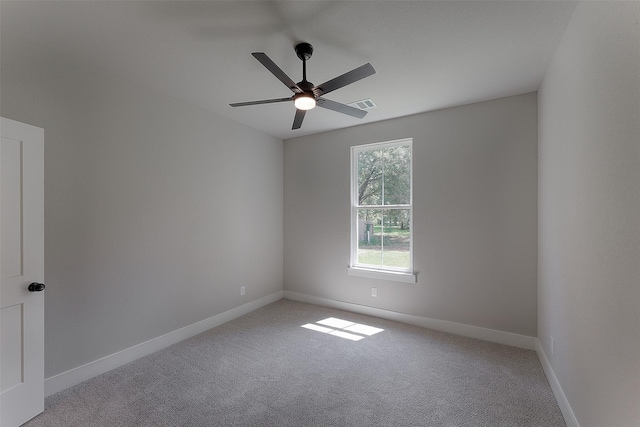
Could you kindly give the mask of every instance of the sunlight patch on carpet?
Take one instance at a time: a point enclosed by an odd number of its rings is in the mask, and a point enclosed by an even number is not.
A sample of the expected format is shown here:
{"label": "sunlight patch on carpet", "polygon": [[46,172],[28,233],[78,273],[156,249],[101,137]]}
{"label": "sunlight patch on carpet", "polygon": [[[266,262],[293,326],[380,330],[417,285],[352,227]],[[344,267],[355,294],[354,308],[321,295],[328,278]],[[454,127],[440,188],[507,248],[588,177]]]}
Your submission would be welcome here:
{"label": "sunlight patch on carpet", "polygon": [[384,329],[374,327],[369,325],[359,324],[345,320],[332,317],[318,321],[314,323],[310,323],[300,326],[304,328],[354,341],[358,341],[365,338],[367,336],[371,336],[383,331]]}

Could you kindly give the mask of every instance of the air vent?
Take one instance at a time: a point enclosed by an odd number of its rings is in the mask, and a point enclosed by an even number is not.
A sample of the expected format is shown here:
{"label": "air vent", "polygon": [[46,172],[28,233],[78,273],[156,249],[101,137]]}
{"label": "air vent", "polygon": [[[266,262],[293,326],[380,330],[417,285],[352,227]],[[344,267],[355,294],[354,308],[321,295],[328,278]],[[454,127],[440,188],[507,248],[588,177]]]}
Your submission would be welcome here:
{"label": "air vent", "polygon": [[371,109],[377,107],[375,103],[370,99],[366,99],[358,101],[348,104],[348,105],[362,110],[366,110]]}

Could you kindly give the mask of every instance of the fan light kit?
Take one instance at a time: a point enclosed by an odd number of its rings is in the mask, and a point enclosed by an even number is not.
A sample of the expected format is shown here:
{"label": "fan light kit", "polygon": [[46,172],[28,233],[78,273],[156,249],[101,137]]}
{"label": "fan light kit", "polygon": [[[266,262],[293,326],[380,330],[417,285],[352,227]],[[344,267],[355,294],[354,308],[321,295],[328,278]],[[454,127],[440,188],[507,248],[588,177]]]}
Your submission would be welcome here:
{"label": "fan light kit", "polygon": [[372,75],[376,72],[372,65],[368,63],[317,86],[306,80],[306,61],[311,58],[313,51],[312,45],[303,41],[295,46],[296,53],[303,63],[303,80],[296,83],[285,73],[263,52],[255,52],[251,54],[269,71],[294,93],[293,97],[234,103],[229,106],[235,107],[293,101],[296,109],[292,130],[300,128],[306,112],[317,106],[362,119],[368,113],[360,109],[321,97],[330,92]]}
{"label": "fan light kit", "polygon": [[294,95],[294,104],[297,109],[304,110],[309,110],[313,109],[316,105],[316,101],[314,97],[303,93]]}

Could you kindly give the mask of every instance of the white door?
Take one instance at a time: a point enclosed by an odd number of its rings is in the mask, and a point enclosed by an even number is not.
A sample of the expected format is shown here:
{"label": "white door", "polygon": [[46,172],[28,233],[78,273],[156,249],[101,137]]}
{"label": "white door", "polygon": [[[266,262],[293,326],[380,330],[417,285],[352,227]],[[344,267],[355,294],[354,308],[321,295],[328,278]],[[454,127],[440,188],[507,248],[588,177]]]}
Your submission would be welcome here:
{"label": "white door", "polygon": [[42,292],[44,269],[44,133],[42,129],[1,118],[0,171],[0,352],[0,426],[5,427],[18,426],[44,410],[44,296]]}

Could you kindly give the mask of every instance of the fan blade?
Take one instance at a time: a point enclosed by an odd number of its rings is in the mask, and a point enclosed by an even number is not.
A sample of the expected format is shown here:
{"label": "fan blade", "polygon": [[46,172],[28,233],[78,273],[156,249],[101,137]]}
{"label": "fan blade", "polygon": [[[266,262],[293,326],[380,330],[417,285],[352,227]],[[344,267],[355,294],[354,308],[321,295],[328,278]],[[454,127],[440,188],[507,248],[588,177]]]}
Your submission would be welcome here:
{"label": "fan blade", "polygon": [[295,82],[274,63],[265,53],[259,52],[255,52],[251,54],[260,62],[276,77],[283,83],[292,91],[296,93],[301,93],[302,91]]}
{"label": "fan blade", "polygon": [[300,128],[306,112],[306,110],[302,110],[298,109],[297,108],[293,123],[292,130],[295,130]]}
{"label": "fan blade", "polygon": [[330,92],[367,77],[376,73],[376,71],[370,63],[363,65],[344,74],[317,86],[313,88],[313,91],[316,96],[321,96]]}
{"label": "fan blade", "polygon": [[336,102],[328,99],[322,98],[317,98],[317,106],[328,109],[345,114],[358,118],[362,119],[367,113],[366,111],[355,108],[348,105]]}
{"label": "fan blade", "polygon": [[283,98],[271,99],[255,101],[252,101],[236,103],[229,104],[230,106],[235,107],[244,106],[255,105],[273,103],[283,102],[290,101],[292,100],[291,96],[290,98]]}

